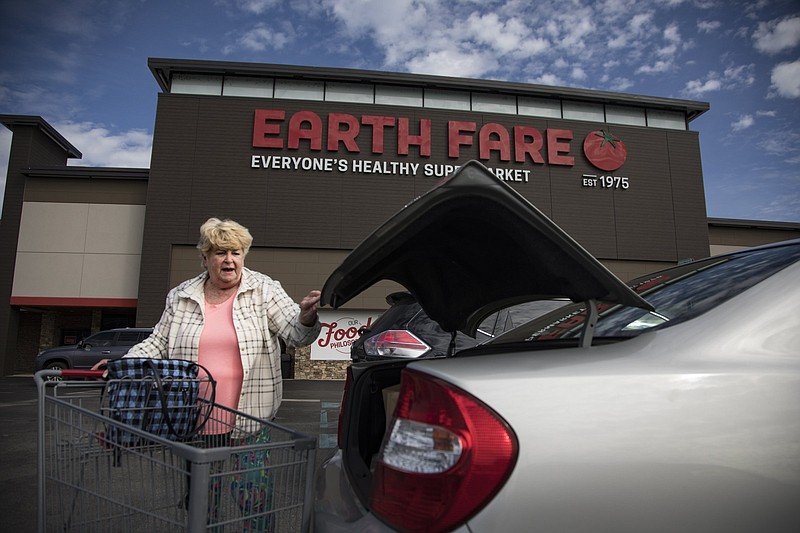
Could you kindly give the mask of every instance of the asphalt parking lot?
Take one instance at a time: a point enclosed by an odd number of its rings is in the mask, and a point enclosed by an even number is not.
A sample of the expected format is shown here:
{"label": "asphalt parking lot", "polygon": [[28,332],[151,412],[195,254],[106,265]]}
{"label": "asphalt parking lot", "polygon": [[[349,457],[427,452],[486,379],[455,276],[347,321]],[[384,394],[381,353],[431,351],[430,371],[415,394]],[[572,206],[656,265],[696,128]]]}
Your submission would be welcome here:
{"label": "asphalt parking lot", "polygon": [[[35,531],[37,526],[37,415],[38,393],[32,376],[0,377],[0,517],[0,531],[16,532]],[[317,437],[317,460],[318,464],[333,453],[336,443],[336,432],[343,381],[324,381],[284,380],[284,401],[279,410],[276,422],[291,429]]]}

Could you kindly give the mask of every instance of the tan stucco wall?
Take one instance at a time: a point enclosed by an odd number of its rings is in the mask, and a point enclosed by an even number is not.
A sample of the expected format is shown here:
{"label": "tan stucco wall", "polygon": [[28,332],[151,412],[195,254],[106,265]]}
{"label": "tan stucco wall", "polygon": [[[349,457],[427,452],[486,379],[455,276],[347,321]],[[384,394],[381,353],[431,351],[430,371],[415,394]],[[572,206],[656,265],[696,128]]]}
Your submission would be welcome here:
{"label": "tan stucco wall", "polygon": [[145,205],[113,205],[80,203],[24,202],[19,235],[12,295],[22,297],[29,296],[96,298],[137,298]]}

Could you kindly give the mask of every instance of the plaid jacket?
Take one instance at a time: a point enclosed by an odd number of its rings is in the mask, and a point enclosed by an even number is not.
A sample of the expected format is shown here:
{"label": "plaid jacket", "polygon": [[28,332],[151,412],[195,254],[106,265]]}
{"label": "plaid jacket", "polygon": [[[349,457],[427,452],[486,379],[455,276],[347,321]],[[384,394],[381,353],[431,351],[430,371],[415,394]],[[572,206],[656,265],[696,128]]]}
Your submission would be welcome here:
{"label": "plaid jacket", "polygon": [[[258,272],[243,267],[242,279],[233,308],[234,320],[244,372],[243,384],[238,410],[258,418],[271,419],[275,414],[282,400],[282,388],[279,337],[289,346],[307,346],[317,338],[321,327],[319,321],[312,327],[303,326],[299,320],[300,307],[286,293],[278,281]],[[197,361],[199,340],[204,321],[204,283],[209,274],[204,272],[194,278],[183,282],[168,292],[165,309],[152,335],[129,350],[125,357],[145,357],[183,359]]]}

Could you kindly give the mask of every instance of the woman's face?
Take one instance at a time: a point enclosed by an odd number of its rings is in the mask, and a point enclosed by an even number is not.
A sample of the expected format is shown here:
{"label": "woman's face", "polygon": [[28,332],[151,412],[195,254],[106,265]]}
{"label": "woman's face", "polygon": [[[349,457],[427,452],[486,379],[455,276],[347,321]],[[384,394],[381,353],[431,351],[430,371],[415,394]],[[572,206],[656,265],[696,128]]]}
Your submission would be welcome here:
{"label": "woman's face", "polygon": [[235,286],[240,282],[244,260],[244,253],[240,250],[225,250],[213,249],[203,259],[204,265],[208,272],[210,281],[219,288],[229,288]]}

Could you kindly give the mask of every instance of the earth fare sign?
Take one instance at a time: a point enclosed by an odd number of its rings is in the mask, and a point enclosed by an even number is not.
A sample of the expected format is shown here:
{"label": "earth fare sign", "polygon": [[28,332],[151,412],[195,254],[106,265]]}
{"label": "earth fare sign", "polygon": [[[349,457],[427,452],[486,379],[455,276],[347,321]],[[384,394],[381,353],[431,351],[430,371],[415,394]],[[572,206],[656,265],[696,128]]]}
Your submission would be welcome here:
{"label": "earth fare sign", "polygon": [[[424,118],[412,120],[406,117],[371,115],[356,116],[345,113],[331,113],[321,115],[313,111],[303,110],[288,114],[285,110],[259,109],[255,111],[252,147],[282,150],[299,150],[302,144],[321,156],[251,155],[250,168],[318,172],[421,176],[437,178],[449,175],[459,167],[452,164],[406,162],[353,158],[352,154],[360,154],[408,156],[412,149],[422,157],[431,157],[432,132],[435,126],[432,119]],[[572,167],[575,163],[575,141],[572,129],[547,128],[543,131],[531,126],[516,125],[509,128],[499,123],[489,122],[479,127],[476,122],[452,120],[446,122],[447,156],[459,160],[463,147],[476,147],[480,161],[488,161],[495,153],[501,162],[527,163]],[[599,172],[581,175],[581,186],[626,190],[629,186],[628,178],[617,173],[628,157],[625,142],[603,129],[590,132],[579,142],[585,157]],[[503,181],[527,182],[532,179],[532,169],[491,168],[495,175]],[[396,135],[396,145],[387,146],[387,132],[393,130]],[[347,153],[350,157],[322,156],[323,151],[329,154]]]}

